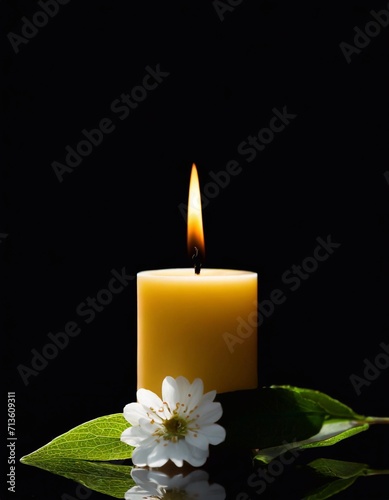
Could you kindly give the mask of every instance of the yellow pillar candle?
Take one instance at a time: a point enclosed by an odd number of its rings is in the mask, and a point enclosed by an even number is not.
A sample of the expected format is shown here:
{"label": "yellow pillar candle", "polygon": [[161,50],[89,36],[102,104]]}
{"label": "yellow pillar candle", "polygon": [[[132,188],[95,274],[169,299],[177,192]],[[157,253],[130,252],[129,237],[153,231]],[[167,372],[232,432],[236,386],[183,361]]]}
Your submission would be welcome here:
{"label": "yellow pillar candle", "polygon": [[160,394],[163,379],[167,376],[184,376],[190,381],[201,377],[206,391],[214,390],[222,392],[257,388],[257,273],[249,271],[222,269],[201,269],[204,252],[204,243],[199,182],[197,170],[193,163],[191,174],[188,207],[188,249],[194,260],[194,269],[187,268],[143,271],[137,274],[137,317],[138,321],[137,386]]}
{"label": "yellow pillar candle", "polygon": [[183,375],[191,381],[198,377],[202,379],[206,391],[215,390],[222,392],[257,388],[257,322],[252,320],[256,317],[257,303],[257,274],[253,272],[223,269],[202,269],[199,275],[195,274],[192,268],[142,271],[137,274],[138,312],[138,388],[146,388],[160,395],[163,378],[168,375],[175,377]]}

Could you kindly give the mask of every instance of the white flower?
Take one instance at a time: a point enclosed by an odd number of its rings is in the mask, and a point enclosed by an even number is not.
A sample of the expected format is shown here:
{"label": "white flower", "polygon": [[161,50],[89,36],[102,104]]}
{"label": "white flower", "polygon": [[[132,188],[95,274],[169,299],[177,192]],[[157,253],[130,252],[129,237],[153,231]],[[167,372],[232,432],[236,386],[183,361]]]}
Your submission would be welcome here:
{"label": "white flower", "polygon": [[181,473],[170,477],[162,472],[150,471],[146,469],[132,469],[131,475],[137,485],[128,490],[125,494],[125,500],[167,499],[172,500],[223,500],[227,497],[224,487],[216,483],[210,484],[208,480],[209,476],[205,471],[201,470],[194,471],[185,476]]}
{"label": "white flower", "polygon": [[225,440],[226,433],[223,427],[215,423],[222,415],[222,408],[220,402],[213,402],[217,391],[211,391],[203,395],[203,383],[201,379],[195,379],[192,384],[184,377],[175,378],[168,376],[162,382],[162,401],[156,394],[146,389],[138,389],[137,394],[137,402],[128,404],[123,408],[124,417],[132,425],[121,434],[121,441],[135,447],[132,456],[133,463],[138,466],[161,467],[170,459],[177,467],[182,467],[184,460],[194,467],[202,466],[206,461],[209,455],[209,444],[215,445],[219,444]]}

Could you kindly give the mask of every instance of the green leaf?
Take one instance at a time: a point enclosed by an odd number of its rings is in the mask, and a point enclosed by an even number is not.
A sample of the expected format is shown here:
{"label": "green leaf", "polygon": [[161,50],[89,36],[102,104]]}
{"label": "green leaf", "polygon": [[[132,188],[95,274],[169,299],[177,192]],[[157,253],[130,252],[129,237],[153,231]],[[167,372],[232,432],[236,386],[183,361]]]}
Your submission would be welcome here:
{"label": "green leaf", "polygon": [[357,477],[351,477],[353,478],[335,480],[321,486],[316,489],[302,499],[303,500],[324,500],[334,496],[335,495],[348,488],[356,481]]}
{"label": "green leaf", "polygon": [[329,446],[368,429],[370,425],[366,424],[360,424],[353,421],[345,421],[341,422],[325,422],[318,433],[304,440],[294,440],[275,447],[263,448],[256,454],[255,459],[268,463],[272,460],[284,453],[290,450],[294,450],[318,447]]}
{"label": "green leaf", "polygon": [[322,475],[334,478],[348,479],[354,477],[358,477],[362,475],[366,475],[370,470],[368,465],[363,463],[349,462],[331,459],[319,458],[306,465],[316,472]]}
{"label": "green leaf", "polygon": [[113,497],[123,499],[125,494],[131,487],[135,486],[135,483],[131,476],[132,466],[120,465],[98,462],[91,462],[82,460],[64,459],[49,459],[45,460],[39,459],[28,461],[29,464],[58,475],[71,479],[88,488],[97,492],[109,495]]}
{"label": "green leaf", "polygon": [[333,496],[349,487],[360,477],[379,474],[388,474],[388,470],[379,471],[370,469],[368,465],[363,463],[348,462],[330,459],[321,458],[313,461],[307,464],[306,468],[310,468],[318,477],[322,478],[322,483],[307,495],[303,497],[303,500],[324,500]]}
{"label": "green leaf", "polygon": [[47,444],[28,455],[26,455],[19,460],[23,463],[34,465],[34,462],[44,460],[60,458],[65,458],[89,460],[99,460],[103,461],[124,459],[131,458],[133,447],[127,445],[120,440],[121,433],[130,426],[121,413],[100,417],[82,424],[55,438]]}
{"label": "green leaf", "polygon": [[257,446],[261,449],[256,454],[255,459],[268,463],[275,458],[289,450],[303,449],[316,447],[329,446],[368,429],[369,425],[368,418],[355,412],[349,407],[333,398],[319,391],[291,386],[271,386],[270,389],[278,391],[285,391],[301,398],[307,403],[311,403],[322,417],[322,422],[320,427],[316,432],[311,434],[303,439],[297,434],[289,440],[285,440],[275,446]]}
{"label": "green leaf", "polygon": [[339,418],[340,420],[347,419],[365,420],[365,416],[357,414],[357,413],[343,403],[331,397],[326,394],[316,390],[285,385],[281,386],[273,385],[272,388],[281,388],[301,395],[305,399],[314,402],[322,408],[325,413],[333,419]]}
{"label": "green leaf", "polygon": [[305,398],[297,392],[289,389],[267,387],[256,390],[236,391],[217,395],[216,400],[222,404],[223,414],[218,423],[226,429],[226,440],[222,446],[252,449],[276,446],[295,440],[302,440],[318,433],[322,427],[326,416],[325,411],[315,402]]}
{"label": "green leaf", "polygon": [[329,421],[324,423],[321,431],[318,435],[311,438],[304,444],[303,448],[308,448],[325,446],[329,446],[335,444],[340,441],[366,430],[369,428],[369,424],[365,423],[360,423],[353,421],[344,420],[343,422],[338,422]]}

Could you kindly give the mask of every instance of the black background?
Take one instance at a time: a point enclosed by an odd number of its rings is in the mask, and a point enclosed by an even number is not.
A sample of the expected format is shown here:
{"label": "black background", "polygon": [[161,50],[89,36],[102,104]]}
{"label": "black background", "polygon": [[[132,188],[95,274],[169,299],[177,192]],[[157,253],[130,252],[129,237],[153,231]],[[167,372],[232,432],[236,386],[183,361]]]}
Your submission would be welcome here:
{"label": "black background", "polygon": [[[295,2],[242,0],[224,12],[211,1],[164,2],[70,1],[33,36],[13,49],[9,33],[21,35],[24,15],[29,21],[41,7],[36,2],[2,1],[2,155],[0,250],[2,265],[2,351],[5,383],[2,407],[6,414],[6,391],[16,391],[18,459],[73,427],[95,417],[118,412],[136,396],[136,282],[134,278],[89,324],[75,311],[82,302],[107,287],[113,268],[134,277],[139,270],[191,266],[186,247],[186,221],[179,207],[187,202],[191,164],[197,164],[201,187],[209,193],[209,202],[203,209],[206,251],[205,267],[246,269],[259,273],[259,301],[268,299],[273,289],[282,289],[286,298],[259,328],[258,370],[260,385],[289,384],[321,390],[366,415],[389,416],[388,369],[380,369],[358,392],[349,377],[363,377],[367,359],[373,363],[382,351],[381,343],[389,344],[388,327],[389,270],[388,261],[389,168],[387,163],[388,113],[388,28],[384,28],[347,61],[340,43],[354,44],[355,26],[363,30],[372,19],[371,10],[389,9],[385,2]],[[387,427],[368,431],[316,454],[368,463],[381,468],[389,468]],[[16,493],[6,498],[31,499],[60,498],[65,493],[74,494],[76,483],[18,463]],[[51,164],[55,161],[65,163],[66,146],[76,147],[84,129],[95,129],[103,118],[112,118],[115,129],[60,181]],[[40,353],[49,340],[47,334],[61,332],[69,321],[76,321],[82,330],[47,366],[24,383],[18,371],[19,365],[30,366],[33,348]],[[237,151],[240,144],[269,125],[274,109],[284,110],[296,117],[251,161]],[[123,120],[111,108],[112,102],[142,83],[148,65],[167,74],[161,83]],[[341,244],[294,292],[282,279],[285,272],[313,255],[319,237]],[[338,498],[388,499],[388,479],[364,478]],[[233,159],[241,170],[226,186],[212,192],[212,173],[224,172]],[[274,489],[273,498],[293,498],[290,494]],[[95,492],[93,498],[106,498]]]}

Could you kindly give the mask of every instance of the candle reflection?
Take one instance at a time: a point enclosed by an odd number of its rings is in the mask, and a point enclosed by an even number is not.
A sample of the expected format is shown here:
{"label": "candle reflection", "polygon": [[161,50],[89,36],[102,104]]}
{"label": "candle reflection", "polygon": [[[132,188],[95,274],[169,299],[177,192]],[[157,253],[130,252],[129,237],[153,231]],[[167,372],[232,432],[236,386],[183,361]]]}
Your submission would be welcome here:
{"label": "candle reflection", "polygon": [[182,500],[189,500],[193,499],[200,500],[225,500],[226,494],[224,487],[216,483],[210,483],[208,473],[202,470],[195,470],[186,475],[180,474],[169,475],[160,471],[143,468],[134,468],[131,472],[131,476],[137,485],[129,489],[125,494],[125,500],[145,500],[149,499]]}

